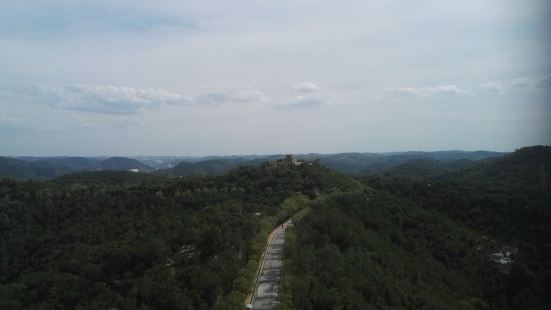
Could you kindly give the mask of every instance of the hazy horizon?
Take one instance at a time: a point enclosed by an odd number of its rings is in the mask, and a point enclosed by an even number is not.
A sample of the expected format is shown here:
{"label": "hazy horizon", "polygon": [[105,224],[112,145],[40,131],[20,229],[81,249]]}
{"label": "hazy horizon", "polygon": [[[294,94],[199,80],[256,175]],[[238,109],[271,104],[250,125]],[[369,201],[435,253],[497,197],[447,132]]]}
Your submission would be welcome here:
{"label": "hazy horizon", "polygon": [[228,3],[217,1],[91,1],[46,0],[38,2],[9,0],[0,4],[0,154],[8,156],[47,156],[69,154],[73,156],[148,154],[186,154],[178,156],[202,156],[232,154],[247,154],[430,151],[451,149],[509,151],[525,146],[551,143],[551,87],[550,2],[543,0],[494,0],[450,2],[427,0],[413,2],[397,1],[280,1],[272,3],[244,0]]}
{"label": "hazy horizon", "polygon": [[425,152],[429,153],[438,152],[485,152],[508,153],[512,153],[519,148],[511,150],[490,150],[486,149],[470,150],[453,149],[441,150],[409,150],[387,151],[347,151],[327,153],[315,152],[292,153],[290,152],[260,153],[227,154],[201,154],[197,155],[179,154],[98,154],[89,155],[85,154],[57,154],[35,155],[24,154],[20,155],[10,155],[0,154],[0,157],[38,157],[87,157],[91,158],[114,157],[127,157],[131,158],[144,157],[180,157],[185,158],[222,157],[259,156],[257,157],[292,154],[293,155],[306,155],[313,154],[324,155],[347,154],[384,154],[416,152]]}

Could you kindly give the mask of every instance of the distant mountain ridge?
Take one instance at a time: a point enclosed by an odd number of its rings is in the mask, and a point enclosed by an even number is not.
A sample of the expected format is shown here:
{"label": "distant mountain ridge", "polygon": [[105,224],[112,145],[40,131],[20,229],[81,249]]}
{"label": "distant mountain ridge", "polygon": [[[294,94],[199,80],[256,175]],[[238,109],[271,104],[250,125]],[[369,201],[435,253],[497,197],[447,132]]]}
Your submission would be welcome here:
{"label": "distant mountain ridge", "polygon": [[100,170],[137,170],[141,172],[149,172],[154,170],[153,168],[137,160],[132,158],[120,157],[111,157],[101,161],[99,163]]}
{"label": "distant mountain ridge", "polygon": [[[271,161],[283,158],[285,154],[275,154],[271,155],[243,155],[192,157],[187,156],[152,156],[118,157],[21,157],[14,158],[6,157],[0,157],[0,177],[7,177],[19,179],[36,179],[45,180],[54,178],[64,174],[85,171],[124,170],[136,170],[142,172],[150,172],[158,176],[167,177],[202,175],[219,175],[243,165],[257,165],[265,161]],[[428,160],[445,161],[466,160],[475,161],[487,158],[502,156],[507,153],[483,151],[442,151],[432,152],[411,151],[407,152],[375,153],[299,154],[293,155],[298,158],[311,161],[317,159],[325,166],[340,172],[353,175],[377,173],[412,160]]]}
{"label": "distant mountain ridge", "polygon": [[[340,172],[348,174],[367,174],[379,172],[392,167],[414,160],[424,160],[448,162],[456,161],[475,161],[488,158],[496,157],[500,157],[506,154],[500,152],[478,151],[473,152],[463,151],[448,151],[426,152],[410,151],[412,152],[380,153],[354,153],[320,154],[315,153],[305,154],[296,154],[295,157],[309,161],[318,159],[322,165]],[[174,167],[153,172],[158,175],[167,176],[214,175],[219,174],[223,174],[232,169],[242,165],[257,165],[265,161],[283,158],[283,154],[276,155],[254,156],[228,156],[214,157],[212,156],[191,160],[184,160]],[[462,163],[468,165],[466,162]]]}
{"label": "distant mountain ridge", "polygon": [[109,170],[128,171],[134,169],[141,172],[149,172],[155,169],[135,159],[122,157],[112,157],[104,159],[80,157],[47,157],[43,158],[29,157],[20,158],[0,157],[0,177],[5,177],[17,179],[30,179],[45,180],[52,179],[65,174],[84,171],[100,171]]}

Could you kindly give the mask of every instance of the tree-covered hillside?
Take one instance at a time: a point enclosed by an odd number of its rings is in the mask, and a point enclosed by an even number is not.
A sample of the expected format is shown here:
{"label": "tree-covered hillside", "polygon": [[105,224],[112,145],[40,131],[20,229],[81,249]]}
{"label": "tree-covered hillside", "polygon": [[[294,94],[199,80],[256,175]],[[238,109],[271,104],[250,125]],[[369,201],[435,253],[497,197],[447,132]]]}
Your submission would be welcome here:
{"label": "tree-covered hillside", "polygon": [[158,170],[154,172],[154,175],[171,177],[182,176],[194,176],[217,175],[225,174],[227,172],[240,166],[249,164],[248,161],[241,159],[234,160],[224,159],[211,159],[206,161],[192,162],[183,161],[171,168]]}
{"label": "tree-covered hillside", "polygon": [[379,192],[373,195],[361,193],[338,193],[311,205],[311,212],[295,224],[295,228],[287,243],[285,255],[284,285],[280,309],[469,309],[491,309],[501,294],[502,276],[496,273],[485,254],[491,247],[491,242],[457,222],[451,221],[438,212],[423,209],[409,202]]}
{"label": "tree-covered hillside", "polygon": [[62,174],[70,172],[72,169],[58,163],[40,160],[29,162],[27,162],[13,158],[7,157],[0,157],[0,177],[19,179],[21,180],[28,179],[36,179],[43,180],[50,179]]}
{"label": "tree-covered hillside", "polygon": [[551,194],[548,176],[551,170],[551,146],[534,146],[520,149],[502,158],[490,159],[478,163],[467,169],[437,176],[409,176],[386,174],[363,178],[365,183],[372,187],[410,201],[427,210],[435,210],[499,242],[519,249],[518,257],[513,265],[518,273],[510,277],[504,289],[507,293],[499,305],[506,308],[519,308],[542,309],[551,307]]}
{"label": "tree-covered hillside", "polygon": [[146,173],[125,171],[108,170],[104,171],[87,171],[64,174],[52,180],[54,183],[70,185],[71,184],[82,184],[86,185],[93,184],[108,184],[117,185],[136,184],[156,182],[160,182],[162,178]]}
{"label": "tree-covered hillside", "polygon": [[[551,305],[551,199],[548,175],[551,168],[551,147],[529,147],[500,158],[479,161],[415,159],[353,179],[324,167],[318,160],[301,164],[291,160],[257,163],[237,167],[223,175],[195,176],[164,178],[150,174],[121,171],[99,171],[68,174],[48,182],[4,180],[0,182],[0,309],[240,309],[250,290],[267,235],[271,229],[300,210],[302,217],[296,219],[287,240],[280,309],[548,309]],[[515,250],[510,263],[500,267],[489,260],[489,255],[506,245]],[[208,161],[221,169],[230,169],[222,161]],[[204,165],[197,161],[193,167]]]}
{"label": "tree-covered hillside", "polygon": [[[286,246],[285,263],[280,309],[551,309],[551,197],[547,176],[551,168],[551,147],[536,146],[521,149],[502,158],[490,159],[468,164],[449,162],[442,163],[429,160],[414,160],[377,174],[361,178],[365,183],[376,190],[374,194],[358,193],[335,193],[311,204],[309,213],[296,222]],[[507,248],[514,253],[502,264],[490,260],[491,254]]]}
{"label": "tree-covered hillside", "polygon": [[551,240],[551,187],[548,180],[551,169],[551,147],[536,146],[521,149],[502,158],[492,159],[480,162],[470,168],[446,175],[422,177],[403,176],[396,174],[377,175],[364,178],[365,183],[373,187],[416,202],[423,206],[437,209],[480,230],[499,236],[504,239],[539,241],[542,245]]}
{"label": "tree-covered hillside", "polygon": [[102,171],[106,170],[119,171],[127,171],[132,169],[136,169],[141,172],[151,172],[153,168],[135,159],[123,157],[97,158],[73,157],[24,157],[19,159],[7,157],[0,157],[0,178],[10,178],[20,180],[49,180],[60,176],[66,174],[85,171]]}
{"label": "tree-covered hillside", "polygon": [[77,183],[57,182],[16,182],[4,179],[0,184],[0,309],[208,309],[217,308],[234,309],[242,303],[251,286],[256,266],[267,232],[302,206],[309,197],[313,198],[328,191],[358,189],[358,183],[316,164],[296,166],[285,163],[266,163],[256,167],[242,167],[223,176],[182,178],[159,182],[147,182],[131,185],[94,182]]}

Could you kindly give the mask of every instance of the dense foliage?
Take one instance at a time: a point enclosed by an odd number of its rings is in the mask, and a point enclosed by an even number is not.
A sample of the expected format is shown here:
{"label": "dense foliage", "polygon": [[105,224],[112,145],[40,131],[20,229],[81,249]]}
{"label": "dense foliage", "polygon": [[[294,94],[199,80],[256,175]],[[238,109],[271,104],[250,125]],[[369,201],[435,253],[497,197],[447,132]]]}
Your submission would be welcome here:
{"label": "dense foliage", "polygon": [[486,258],[485,251],[491,247],[491,243],[457,223],[449,220],[437,212],[425,210],[407,202],[379,192],[374,195],[359,193],[335,194],[311,205],[311,212],[295,225],[295,229],[287,242],[285,255],[286,259],[282,304],[279,309],[376,309],[385,308],[408,309],[473,309],[486,308],[492,301],[501,280]]}
{"label": "dense foliage", "polygon": [[68,157],[24,157],[20,158],[0,157],[0,177],[4,177],[22,180],[34,179],[35,180],[49,180],[65,174],[83,171],[116,170],[122,170],[127,171],[131,169],[138,169],[142,172],[152,171],[153,168],[135,159],[123,157],[112,157],[104,159],[100,158]]}
{"label": "dense foliage", "polygon": [[66,184],[31,182],[21,183],[5,180],[0,183],[0,308],[69,309],[87,308],[92,309],[209,309],[242,302],[252,283],[251,277],[263,242],[259,236],[300,208],[306,198],[292,197],[299,192],[313,198],[326,191],[354,189],[359,184],[347,178],[339,176],[317,164],[297,166],[284,164],[266,163],[257,168],[242,167],[222,177],[204,177],[173,179],[168,181],[121,185],[94,182]]}
{"label": "dense foliage", "polygon": [[[140,172],[151,172],[156,175],[172,177],[180,176],[215,175],[224,174],[242,165],[257,166],[266,161],[273,161],[283,158],[282,154],[276,155],[220,156],[213,156],[193,158],[162,156],[140,156],[135,158],[117,157],[106,158],[88,157],[20,157],[14,158],[0,157],[0,177],[6,177],[20,179],[30,179],[45,180],[54,178],[63,174],[82,171],[121,170],[139,169]],[[413,152],[379,153],[304,154],[297,156],[303,159],[312,161],[318,159],[322,165],[342,173],[352,174],[377,172],[416,159],[422,159],[445,162],[459,160],[474,160],[503,155],[501,153],[480,151],[474,152],[450,151],[442,152]]]}
{"label": "dense foliage", "polygon": [[434,176],[438,174],[419,175],[411,174],[407,176],[389,173],[382,175],[368,177],[363,180],[370,186],[414,202],[427,210],[436,210],[496,240],[500,243],[518,247],[520,251],[513,265],[516,275],[511,275],[503,290],[508,292],[497,304],[505,308],[551,308],[551,188],[549,184],[548,175],[551,170],[551,147],[537,146],[521,149],[502,158],[483,161],[465,170],[449,174]]}
{"label": "dense foliage", "polygon": [[[551,170],[551,148],[538,146],[522,149],[504,157],[479,162],[415,160],[402,164],[376,175],[370,174],[362,179],[367,185],[378,190],[375,194],[355,193],[334,194],[318,200],[310,206],[311,212],[295,223],[286,245],[284,276],[280,309],[545,309],[551,308],[551,199],[547,173]],[[489,260],[487,256],[505,245],[518,249],[511,263],[499,265]]]}
{"label": "dense foliage", "polygon": [[[238,167],[225,175],[164,178],[149,174],[111,171],[87,172],[65,175],[49,182],[1,180],[0,185],[0,309],[240,309],[250,290],[267,235],[272,228],[302,209],[286,244],[280,309],[404,309],[551,309],[551,197],[548,173],[551,169],[551,147],[530,147],[497,159],[451,161],[457,152],[432,154],[440,160],[419,159],[417,153],[381,156],[356,154],[335,154],[351,159],[340,168],[373,164],[360,179],[364,184],[325,168],[318,161],[297,165],[290,161],[267,162]],[[487,256],[505,244],[520,249],[507,268],[498,268]],[[192,165],[201,174],[228,170],[238,159],[229,164],[217,160]],[[9,169],[26,169],[24,165],[4,159]],[[83,165],[89,162],[70,157],[71,164]],[[384,171],[374,175],[372,169]],[[487,153],[473,154],[484,158]],[[415,159],[404,163],[405,158]]]}
{"label": "dense foliage", "polygon": [[53,183],[69,185],[74,184],[88,185],[93,184],[106,184],[117,185],[138,184],[156,182],[161,182],[161,178],[148,173],[123,171],[106,170],[108,171],[96,171],[92,172],[88,171],[71,173],[62,175],[54,179]]}

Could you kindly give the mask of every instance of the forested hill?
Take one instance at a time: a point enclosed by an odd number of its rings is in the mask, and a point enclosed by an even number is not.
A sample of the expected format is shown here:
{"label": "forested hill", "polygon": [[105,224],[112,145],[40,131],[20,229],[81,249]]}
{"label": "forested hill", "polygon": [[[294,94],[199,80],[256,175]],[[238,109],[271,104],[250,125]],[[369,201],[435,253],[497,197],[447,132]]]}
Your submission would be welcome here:
{"label": "forested hill", "polygon": [[86,185],[95,184],[108,184],[117,185],[138,184],[154,182],[161,182],[162,178],[156,176],[151,174],[138,172],[107,170],[108,171],[86,171],[67,174],[62,175],[52,180],[52,182],[56,183],[69,185],[70,184],[82,184]]}
{"label": "forested hill", "polygon": [[0,177],[8,177],[18,179],[50,179],[62,174],[70,172],[72,169],[57,163],[39,160],[31,162],[27,162],[8,157],[0,157]]}
{"label": "forested hill", "polygon": [[5,179],[0,184],[0,309],[237,309],[242,307],[245,297],[252,285],[255,270],[267,233],[276,225],[304,206],[310,200],[329,192],[359,190],[363,188],[359,183],[314,163],[297,166],[287,162],[272,162],[253,167],[241,167],[222,176],[180,178],[151,182],[112,184],[113,182],[83,182],[77,177],[69,178],[63,177],[57,182],[17,182]]}
{"label": "forested hill", "polygon": [[191,162],[183,161],[171,168],[158,170],[154,172],[154,175],[171,177],[180,176],[189,176],[212,175],[220,175],[225,173],[242,165],[250,165],[254,162],[239,158],[237,159],[213,159],[196,162]]}
{"label": "forested hill", "polygon": [[551,307],[551,188],[548,181],[551,170],[551,146],[535,146],[520,149],[502,158],[484,160],[467,169],[434,176],[387,174],[367,177],[363,179],[367,185],[414,203],[427,210],[435,210],[495,240],[499,244],[511,245],[520,249],[520,254],[514,267],[515,275],[500,281],[501,289],[509,292],[495,301],[504,308],[543,309]]}
{"label": "forested hill", "polygon": [[534,146],[522,148],[506,156],[483,162],[469,170],[465,172],[465,177],[473,179],[480,177],[489,180],[499,182],[503,180],[517,180],[531,186],[539,187],[544,191],[549,192],[550,187],[548,179],[551,172],[551,146]]}
{"label": "forested hill", "polygon": [[[199,175],[221,175],[242,165],[257,166],[263,162],[281,159],[284,155],[270,155],[216,156],[197,157],[173,156],[138,156],[134,158],[122,157],[68,157],[64,156],[56,157],[20,157],[14,158],[0,157],[0,177],[9,177],[21,180],[31,179],[40,180],[48,180],[64,174],[86,171],[121,170],[137,170],[141,172],[153,172],[156,176],[169,177],[175,177]],[[425,160],[436,161],[446,166],[448,162],[459,161],[475,161],[492,157],[500,157],[504,153],[481,151],[472,152],[460,151],[439,151],[435,152],[409,152],[375,153],[302,154],[296,155],[297,158],[312,161],[318,159],[322,165],[340,172],[352,175],[371,174],[379,172],[413,160]]]}
{"label": "forested hill", "polygon": [[[551,198],[548,180],[550,147],[537,146],[522,149],[501,158],[457,162],[417,159],[376,174],[370,172],[356,180],[324,167],[319,160],[303,163],[288,159],[240,166],[222,175],[163,178],[149,174],[105,171],[67,175],[47,182],[4,180],[0,182],[0,309],[240,309],[250,289],[267,234],[277,224],[302,210],[289,234],[286,249],[280,309],[367,309],[371,308],[420,309],[551,309]],[[489,255],[505,247],[516,250],[504,267],[489,260]]]}
{"label": "forested hill", "polygon": [[414,160],[424,160],[439,161],[443,163],[451,161],[463,160],[476,161],[488,158],[497,157],[501,157],[505,153],[481,151],[470,152],[464,151],[447,151],[425,152],[417,152],[412,151],[408,152],[382,153],[352,153],[330,154],[313,154],[299,155],[299,157],[307,159],[318,158],[322,164],[330,168],[346,174],[357,175],[374,174],[407,162]]}
{"label": "forested hill", "polygon": [[[434,162],[439,164],[442,170],[461,168],[475,161],[493,157],[501,157],[504,153],[481,151],[472,152],[458,151],[440,151],[438,152],[407,152],[385,153],[350,153],[328,154],[300,154],[296,155],[297,158],[307,160],[319,160],[322,165],[342,173],[353,175],[372,174],[415,160],[422,162]],[[250,165],[255,166],[267,160],[276,160],[284,157],[284,155],[269,155],[267,156],[247,156],[209,157],[202,159],[192,161],[188,159],[181,162],[174,167],[155,171],[155,175],[168,176],[209,175],[222,174],[239,166],[246,165]]]}
{"label": "forested hill", "polygon": [[551,235],[551,208],[547,207],[551,194],[551,187],[548,180],[551,169],[551,146],[535,146],[520,149],[502,158],[489,159],[476,163],[472,167],[446,174],[434,175],[411,174],[407,175],[388,173],[365,177],[364,181],[372,187],[387,191],[393,194],[415,200],[424,205],[430,205],[471,224],[480,229],[511,238],[533,239],[542,240]]}
{"label": "forested hill", "polygon": [[111,157],[100,161],[98,164],[100,170],[129,170],[133,169],[138,170],[142,172],[149,172],[155,169],[135,159],[123,157]]}
{"label": "forested hill", "polygon": [[383,170],[377,173],[364,173],[363,176],[367,175],[384,174],[392,176],[411,177],[421,177],[440,176],[454,172],[458,172],[473,167],[476,163],[475,161],[466,159],[442,161],[431,159],[414,159]]}
{"label": "forested hill", "polygon": [[0,157],[0,177],[7,177],[22,180],[34,179],[35,180],[49,180],[65,174],[86,171],[101,171],[106,170],[127,171],[133,169],[143,172],[151,172],[153,168],[135,159],[123,157],[97,158],[73,157],[55,157],[33,158],[28,157],[19,159],[7,157]]}

